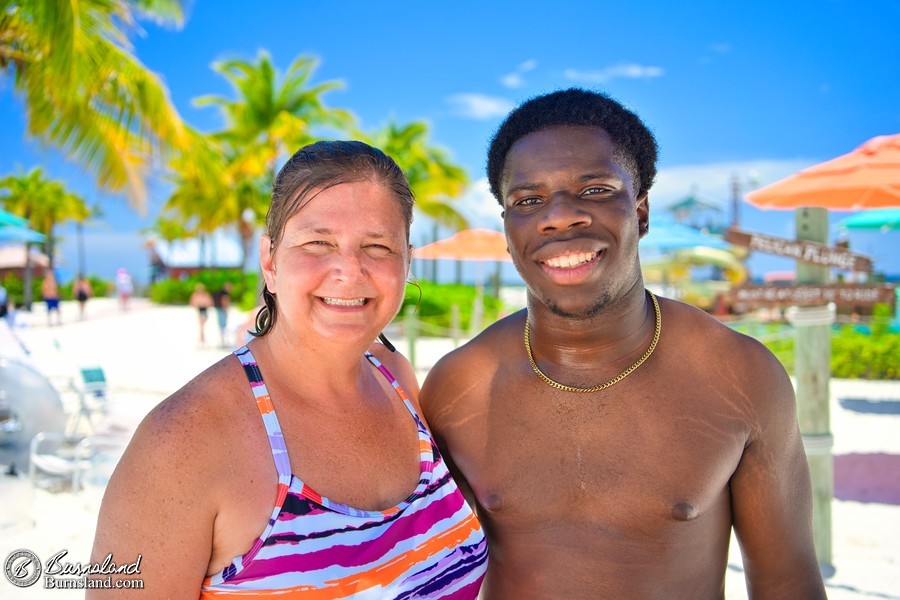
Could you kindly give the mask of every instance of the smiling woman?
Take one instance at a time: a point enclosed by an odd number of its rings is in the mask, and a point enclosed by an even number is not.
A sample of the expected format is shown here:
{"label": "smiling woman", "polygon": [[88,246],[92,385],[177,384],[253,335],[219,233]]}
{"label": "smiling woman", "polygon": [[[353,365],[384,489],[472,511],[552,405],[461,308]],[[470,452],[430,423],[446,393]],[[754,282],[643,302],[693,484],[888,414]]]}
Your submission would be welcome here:
{"label": "smiling woman", "polygon": [[483,529],[452,478],[420,414],[416,376],[407,359],[374,341],[400,308],[410,261],[409,231],[413,201],[405,176],[390,157],[362,142],[320,142],[299,150],[284,166],[275,181],[265,234],[260,241],[265,305],[257,316],[254,339],[167,399],[143,421],[109,486],[99,520],[93,555],[141,553],[144,583],[162,597],[263,597],[278,594],[331,598],[372,597],[477,598],[488,559]]}

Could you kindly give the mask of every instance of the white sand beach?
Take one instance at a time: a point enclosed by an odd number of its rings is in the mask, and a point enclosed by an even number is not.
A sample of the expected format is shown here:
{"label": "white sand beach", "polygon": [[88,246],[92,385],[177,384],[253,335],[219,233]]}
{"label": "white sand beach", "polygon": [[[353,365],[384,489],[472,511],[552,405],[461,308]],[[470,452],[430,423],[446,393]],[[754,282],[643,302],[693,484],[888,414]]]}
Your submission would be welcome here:
{"label": "white sand beach", "polygon": [[[206,333],[211,347],[199,348],[196,313],[192,308],[156,306],[137,298],[126,313],[121,311],[114,299],[90,299],[85,320],[79,321],[74,303],[63,303],[62,325],[49,327],[42,303],[31,314],[19,313],[15,332],[29,353],[27,359],[60,390],[65,410],[77,411],[77,396],[66,388],[80,366],[97,365],[103,368],[110,390],[108,413],[96,416],[93,433],[117,436],[124,444],[142,418],[152,407],[229,351],[219,347],[214,315],[208,320]],[[833,572],[826,580],[829,596],[832,600],[900,599],[900,382],[867,382],[833,379],[831,405],[832,430],[835,438],[835,499],[833,503]],[[25,477],[0,476],[0,560],[15,550],[27,548],[43,560],[62,550],[68,550],[68,562],[88,562],[104,479],[112,465],[106,464],[86,474],[83,490],[74,493],[67,489],[53,491],[37,488]],[[45,589],[42,580],[27,588],[15,587],[0,574],[0,598],[36,600],[83,597],[83,591]],[[726,599],[746,599],[739,548],[733,543],[727,574]],[[429,367],[453,345],[449,340],[425,340],[416,347],[418,373],[424,377]],[[232,327],[244,322],[247,316],[233,309],[230,316]],[[406,340],[393,340],[400,351],[406,352]]]}

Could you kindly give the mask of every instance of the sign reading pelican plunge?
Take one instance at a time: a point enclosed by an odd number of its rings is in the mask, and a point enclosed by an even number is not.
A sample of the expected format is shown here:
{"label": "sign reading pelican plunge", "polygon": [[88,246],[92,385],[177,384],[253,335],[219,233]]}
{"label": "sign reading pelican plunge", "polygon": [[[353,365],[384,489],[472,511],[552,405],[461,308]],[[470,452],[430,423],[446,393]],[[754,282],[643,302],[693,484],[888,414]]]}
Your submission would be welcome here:
{"label": "sign reading pelican plunge", "polygon": [[829,267],[833,267],[858,272],[872,272],[872,262],[870,258],[842,248],[834,248],[823,244],[802,240],[793,241],[757,233],[747,232],[732,228],[725,233],[725,240],[733,244],[766,253],[795,259],[801,261]]}

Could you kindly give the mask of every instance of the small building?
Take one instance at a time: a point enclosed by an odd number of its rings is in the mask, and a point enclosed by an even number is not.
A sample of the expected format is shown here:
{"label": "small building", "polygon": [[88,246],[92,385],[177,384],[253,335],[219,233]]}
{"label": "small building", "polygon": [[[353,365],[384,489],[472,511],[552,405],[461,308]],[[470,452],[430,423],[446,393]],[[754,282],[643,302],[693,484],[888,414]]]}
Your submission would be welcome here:
{"label": "small building", "polygon": [[218,232],[210,236],[168,242],[152,238],[148,239],[145,245],[149,253],[151,272],[151,283],[163,279],[181,279],[201,271],[220,270],[240,270],[242,266],[241,261],[241,244],[236,235],[230,236],[224,232]]}
{"label": "small building", "polygon": [[[22,279],[24,278],[25,264],[25,245],[20,243],[0,246],[0,279],[5,278],[9,274],[13,274]],[[45,272],[49,265],[49,260],[46,255],[32,248],[29,254],[32,268],[32,274],[35,279],[39,279],[44,277]]]}

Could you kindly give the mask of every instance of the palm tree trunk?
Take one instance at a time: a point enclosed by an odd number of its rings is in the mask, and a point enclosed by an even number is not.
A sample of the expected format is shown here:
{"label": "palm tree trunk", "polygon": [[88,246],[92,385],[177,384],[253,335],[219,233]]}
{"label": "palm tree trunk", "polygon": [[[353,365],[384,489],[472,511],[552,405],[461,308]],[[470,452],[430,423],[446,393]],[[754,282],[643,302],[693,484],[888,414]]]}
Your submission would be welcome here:
{"label": "palm tree trunk", "polygon": [[46,251],[48,258],[48,269],[53,272],[55,265],[55,243],[53,235],[54,223],[51,221],[46,234]]}
{"label": "palm tree trunk", "polygon": [[30,243],[26,242],[24,245],[25,253],[25,259],[23,271],[23,306],[24,310],[29,311],[31,310],[33,298],[32,289],[33,273],[33,269],[30,258]]}

